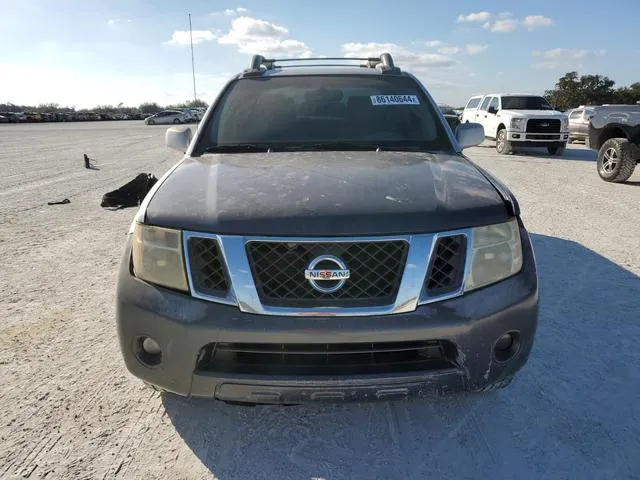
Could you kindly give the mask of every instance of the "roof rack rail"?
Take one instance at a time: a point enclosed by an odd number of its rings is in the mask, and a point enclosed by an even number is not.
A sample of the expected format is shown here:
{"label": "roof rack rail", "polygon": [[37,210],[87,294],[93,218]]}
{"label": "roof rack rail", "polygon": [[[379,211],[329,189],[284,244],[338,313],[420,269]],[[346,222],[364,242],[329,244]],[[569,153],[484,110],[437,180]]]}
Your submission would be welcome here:
{"label": "roof rack rail", "polygon": [[391,54],[386,52],[377,57],[326,57],[294,58],[268,59],[261,55],[253,55],[249,67],[243,71],[243,76],[260,76],[266,71],[278,68],[283,68],[282,62],[299,62],[318,61],[322,62],[329,61],[351,62],[356,61],[364,61],[364,64],[355,65],[347,63],[321,64],[304,64],[283,66],[285,68],[304,67],[343,66],[350,66],[363,68],[379,68],[383,74],[392,73],[400,73],[400,68],[396,67]]}

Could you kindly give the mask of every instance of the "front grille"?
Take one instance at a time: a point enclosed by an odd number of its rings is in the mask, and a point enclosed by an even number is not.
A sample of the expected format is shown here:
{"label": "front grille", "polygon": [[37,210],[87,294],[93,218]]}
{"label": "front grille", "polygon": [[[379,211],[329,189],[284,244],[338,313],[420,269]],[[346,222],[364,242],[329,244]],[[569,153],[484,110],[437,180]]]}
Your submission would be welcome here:
{"label": "front grille", "polygon": [[[265,305],[287,307],[333,306],[338,307],[379,306],[392,304],[395,300],[404,269],[409,244],[404,241],[329,242],[325,243],[305,242],[276,242],[252,241],[247,244],[247,252],[257,290],[261,301]],[[332,293],[324,293],[314,289],[305,277],[305,272],[311,261],[321,255],[332,255],[342,260],[350,271],[350,276],[341,288]],[[330,285],[329,281],[317,281],[321,286]],[[318,268],[336,268],[322,266]]]}
{"label": "front grille", "polygon": [[189,260],[193,284],[196,291],[202,294],[220,297],[225,297],[229,290],[230,283],[226,267],[217,240],[210,238],[192,237],[188,239]]}
{"label": "front grille", "polygon": [[429,266],[427,278],[427,293],[431,295],[439,295],[453,292],[460,288],[463,278],[466,253],[466,235],[453,235],[438,239]]}
{"label": "front grille", "polygon": [[526,139],[535,140],[558,140],[560,139],[560,135],[554,135],[536,134],[528,135],[530,134],[526,135]]}
{"label": "front grille", "polygon": [[432,340],[428,341],[328,344],[303,344],[227,343],[208,344],[200,350],[196,370],[202,372],[237,374],[299,376],[346,375],[393,373],[401,373],[450,368],[455,365],[456,349],[452,343],[447,341]]}
{"label": "front grille", "polygon": [[559,133],[560,131],[561,123],[559,119],[542,119],[532,118],[527,121],[526,132],[529,133]]}

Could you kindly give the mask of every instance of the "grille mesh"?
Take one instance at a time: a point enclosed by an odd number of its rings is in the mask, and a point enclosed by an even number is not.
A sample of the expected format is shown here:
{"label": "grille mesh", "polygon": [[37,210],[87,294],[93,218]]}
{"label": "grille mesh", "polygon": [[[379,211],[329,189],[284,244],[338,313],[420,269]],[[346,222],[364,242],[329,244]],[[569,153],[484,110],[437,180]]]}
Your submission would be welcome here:
{"label": "grille mesh", "polygon": [[[291,243],[254,241],[247,244],[247,251],[258,293],[264,305],[298,307],[323,305],[343,307],[354,306],[374,306],[387,305],[394,302],[402,276],[409,245],[404,241],[352,242],[329,242],[325,243],[295,242]],[[305,270],[313,259],[324,254],[336,256],[342,260],[350,271],[350,277],[340,289],[333,293],[323,293],[314,289],[304,275]],[[329,282],[323,282],[322,286],[329,286]]]}
{"label": "grille mesh", "polygon": [[188,244],[190,265],[194,287],[198,292],[209,295],[223,297],[227,295],[230,283],[225,265],[220,250],[217,240],[209,238],[190,237]]}
{"label": "grille mesh", "polygon": [[560,133],[561,121],[557,119],[542,119],[532,118],[527,121],[527,125],[526,130],[527,133]]}
{"label": "grille mesh", "polygon": [[427,291],[430,294],[444,294],[452,292],[456,290],[460,287],[463,277],[466,248],[466,238],[463,234],[439,238],[437,242],[428,272]]}
{"label": "grille mesh", "polygon": [[253,343],[227,343],[209,344],[202,348],[198,356],[197,371],[224,373],[237,373],[259,375],[294,375],[298,376],[366,374],[422,371],[445,368],[451,368],[456,357],[456,347],[451,343],[446,341],[430,340],[422,341],[370,343],[322,344],[275,344]]}

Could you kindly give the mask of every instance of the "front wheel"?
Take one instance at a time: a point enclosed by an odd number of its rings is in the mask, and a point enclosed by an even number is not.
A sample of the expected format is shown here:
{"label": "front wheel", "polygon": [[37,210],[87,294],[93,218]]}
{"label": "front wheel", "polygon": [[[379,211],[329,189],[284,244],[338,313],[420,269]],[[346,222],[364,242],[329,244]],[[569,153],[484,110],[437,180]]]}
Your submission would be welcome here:
{"label": "front wheel", "polygon": [[508,154],[512,152],[512,144],[507,139],[506,129],[502,129],[498,131],[496,139],[496,149],[499,154],[503,155]]}
{"label": "front wheel", "polygon": [[635,168],[636,160],[633,156],[632,146],[626,138],[612,138],[604,142],[598,153],[597,168],[599,176],[604,180],[608,182],[623,182],[630,178]]}
{"label": "front wheel", "polygon": [[176,124],[180,124],[180,120],[176,118],[177,119],[174,119],[173,123]]}
{"label": "front wheel", "polygon": [[148,125],[155,125],[155,121],[153,120],[148,120]]}

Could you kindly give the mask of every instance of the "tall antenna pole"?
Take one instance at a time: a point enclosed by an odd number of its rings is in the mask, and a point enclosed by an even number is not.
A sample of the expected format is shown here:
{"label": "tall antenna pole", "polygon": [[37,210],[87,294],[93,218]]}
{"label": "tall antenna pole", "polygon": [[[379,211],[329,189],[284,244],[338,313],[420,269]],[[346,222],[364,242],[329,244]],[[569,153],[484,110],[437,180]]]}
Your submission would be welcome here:
{"label": "tall antenna pole", "polygon": [[190,35],[191,51],[192,69],[193,81],[194,99],[194,103],[197,99],[196,89],[195,70],[194,58],[193,47],[192,28],[191,19],[191,15],[189,12],[189,27]]}

